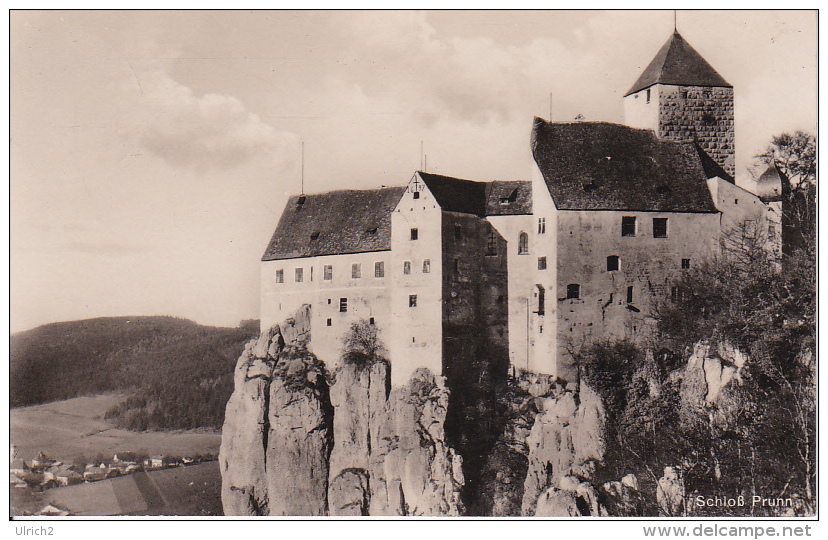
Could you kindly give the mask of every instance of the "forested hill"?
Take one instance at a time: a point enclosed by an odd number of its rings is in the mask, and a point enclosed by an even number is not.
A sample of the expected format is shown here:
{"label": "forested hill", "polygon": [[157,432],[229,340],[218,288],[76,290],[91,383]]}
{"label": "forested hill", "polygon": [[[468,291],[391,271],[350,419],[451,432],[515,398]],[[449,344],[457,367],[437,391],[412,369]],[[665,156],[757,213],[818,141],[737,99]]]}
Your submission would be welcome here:
{"label": "forested hill", "polygon": [[258,326],[253,320],[238,328],[222,328],[202,326],[188,320],[169,317],[113,317],[50,324],[12,335],[10,339],[10,403],[12,407],[36,404],[111,391],[121,391],[132,398],[108,415],[121,425],[135,429],[158,428],[220,427],[226,402],[232,390],[232,370],[247,340],[257,334]]}

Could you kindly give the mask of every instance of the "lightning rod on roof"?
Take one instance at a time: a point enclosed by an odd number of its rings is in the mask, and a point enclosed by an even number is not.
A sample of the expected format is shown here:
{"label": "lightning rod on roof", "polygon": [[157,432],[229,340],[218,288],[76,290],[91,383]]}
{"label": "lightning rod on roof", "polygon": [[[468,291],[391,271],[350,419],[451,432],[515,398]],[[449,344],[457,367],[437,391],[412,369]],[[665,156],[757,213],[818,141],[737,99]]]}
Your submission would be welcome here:
{"label": "lightning rod on roof", "polygon": [[301,145],[301,190],[300,194],[304,196],[304,143],[302,140]]}
{"label": "lightning rod on roof", "polygon": [[424,165],[423,164],[423,142],[421,139],[420,150],[420,170],[423,170]]}
{"label": "lightning rod on roof", "polygon": [[674,33],[678,32],[677,31],[677,10],[673,10],[674,12]]}
{"label": "lightning rod on roof", "polygon": [[550,123],[552,121],[553,105],[553,93],[550,92],[549,97],[549,119]]}

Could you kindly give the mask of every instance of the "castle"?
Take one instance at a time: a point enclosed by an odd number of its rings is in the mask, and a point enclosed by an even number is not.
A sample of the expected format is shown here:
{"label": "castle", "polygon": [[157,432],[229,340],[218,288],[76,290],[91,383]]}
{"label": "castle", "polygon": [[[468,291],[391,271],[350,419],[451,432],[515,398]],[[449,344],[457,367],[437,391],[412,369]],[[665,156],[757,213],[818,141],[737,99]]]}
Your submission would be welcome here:
{"label": "castle", "polygon": [[759,179],[754,193],[734,184],[734,88],[675,31],[623,98],[626,125],[598,122],[551,123],[536,117],[532,128],[531,147],[535,165],[531,180],[478,182],[416,171],[406,186],[357,191],[349,190],[290,197],[263,257],[261,269],[261,322],[264,329],[292,315],[302,304],[310,305],[313,352],[328,363],[341,357],[343,338],[354,321],[365,320],[377,327],[391,359],[392,382],[403,384],[414,370],[424,366],[438,375],[475,357],[507,358],[512,367],[574,380],[573,354],[595,339],[637,339],[647,335],[655,325],[654,308],[662,298],[681,302],[684,292],[669,284],[684,271],[720,255],[724,239],[750,222],[767,251],[777,255],[782,249],[781,199],[787,180],[773,166]]}

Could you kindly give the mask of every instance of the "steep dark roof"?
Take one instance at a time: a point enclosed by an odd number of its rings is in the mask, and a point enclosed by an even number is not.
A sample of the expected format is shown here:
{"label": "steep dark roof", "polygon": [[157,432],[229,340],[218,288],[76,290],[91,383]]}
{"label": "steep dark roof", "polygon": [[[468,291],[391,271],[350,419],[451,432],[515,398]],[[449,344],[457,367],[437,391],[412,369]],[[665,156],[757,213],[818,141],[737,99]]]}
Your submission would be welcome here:
{"label": "steep dark roof", "polygon": [[467,180],[422,172],[417,172],[436,199],[442,210],[461,213],[474,214],[482,217],[486,215],[486,183]]}
{"label": "steep dark roof", "polygon": [[391,246],[391,214],[405,191],[405,186],[361,191],[349,190],[302,196],[292,196],[285,207],[278,225],[262,258],[263,261],[336,254],[354,253],[389,250]]}
{"label": "steep dark roof", "polygon": [[532,195],[531,182],[527,181],[494,181],[486,184],[486,193],[487,197],[486,212],[486,216],[507,215],[523,215],[532,213]]}
{"label": "steep dark roof", "polygon": [[557,208],[563,210],[626,210],[680,212],[717,212],[706,182],[708,178],[695,144],[660,140],[650,131],[616,124],[588,122],[568,123],[550,123],[535,117],[532,135],[532,153]]}
{"label": "steep dark roof", "polygon": [[707,178],[718,177],[735,185],[735,181],[733,177],[728,174],[718,163],[701,148],[698,144],[694,143],[695,148],[698,154]]}
{"label": "steep dark roof", "polygon": [[658,83],[671,85],[690,86],[723,87],[732,87],[695,49],[686,42],[678,32],[674,32],[653,59],[625,96],[632,94]]}

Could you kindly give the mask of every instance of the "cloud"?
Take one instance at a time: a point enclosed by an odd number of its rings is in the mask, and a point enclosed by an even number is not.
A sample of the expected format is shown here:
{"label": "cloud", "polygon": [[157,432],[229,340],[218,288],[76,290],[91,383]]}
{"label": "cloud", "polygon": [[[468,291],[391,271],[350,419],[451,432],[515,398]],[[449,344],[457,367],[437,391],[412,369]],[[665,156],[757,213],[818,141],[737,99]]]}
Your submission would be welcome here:
{"label": "cloud", "polygon": [[238,99],[232,96],[212,93],[198,96],[189,88],[161,72],[152,72],[141,81],[141,113],[138,117],[137,136],[141,145],[173,165],[192,168],[198,171],[232,168],[254,159],[264,159],[272,166],[283,169],[291,162],[298,139],[295,134],[278,130],[264,122]]}

